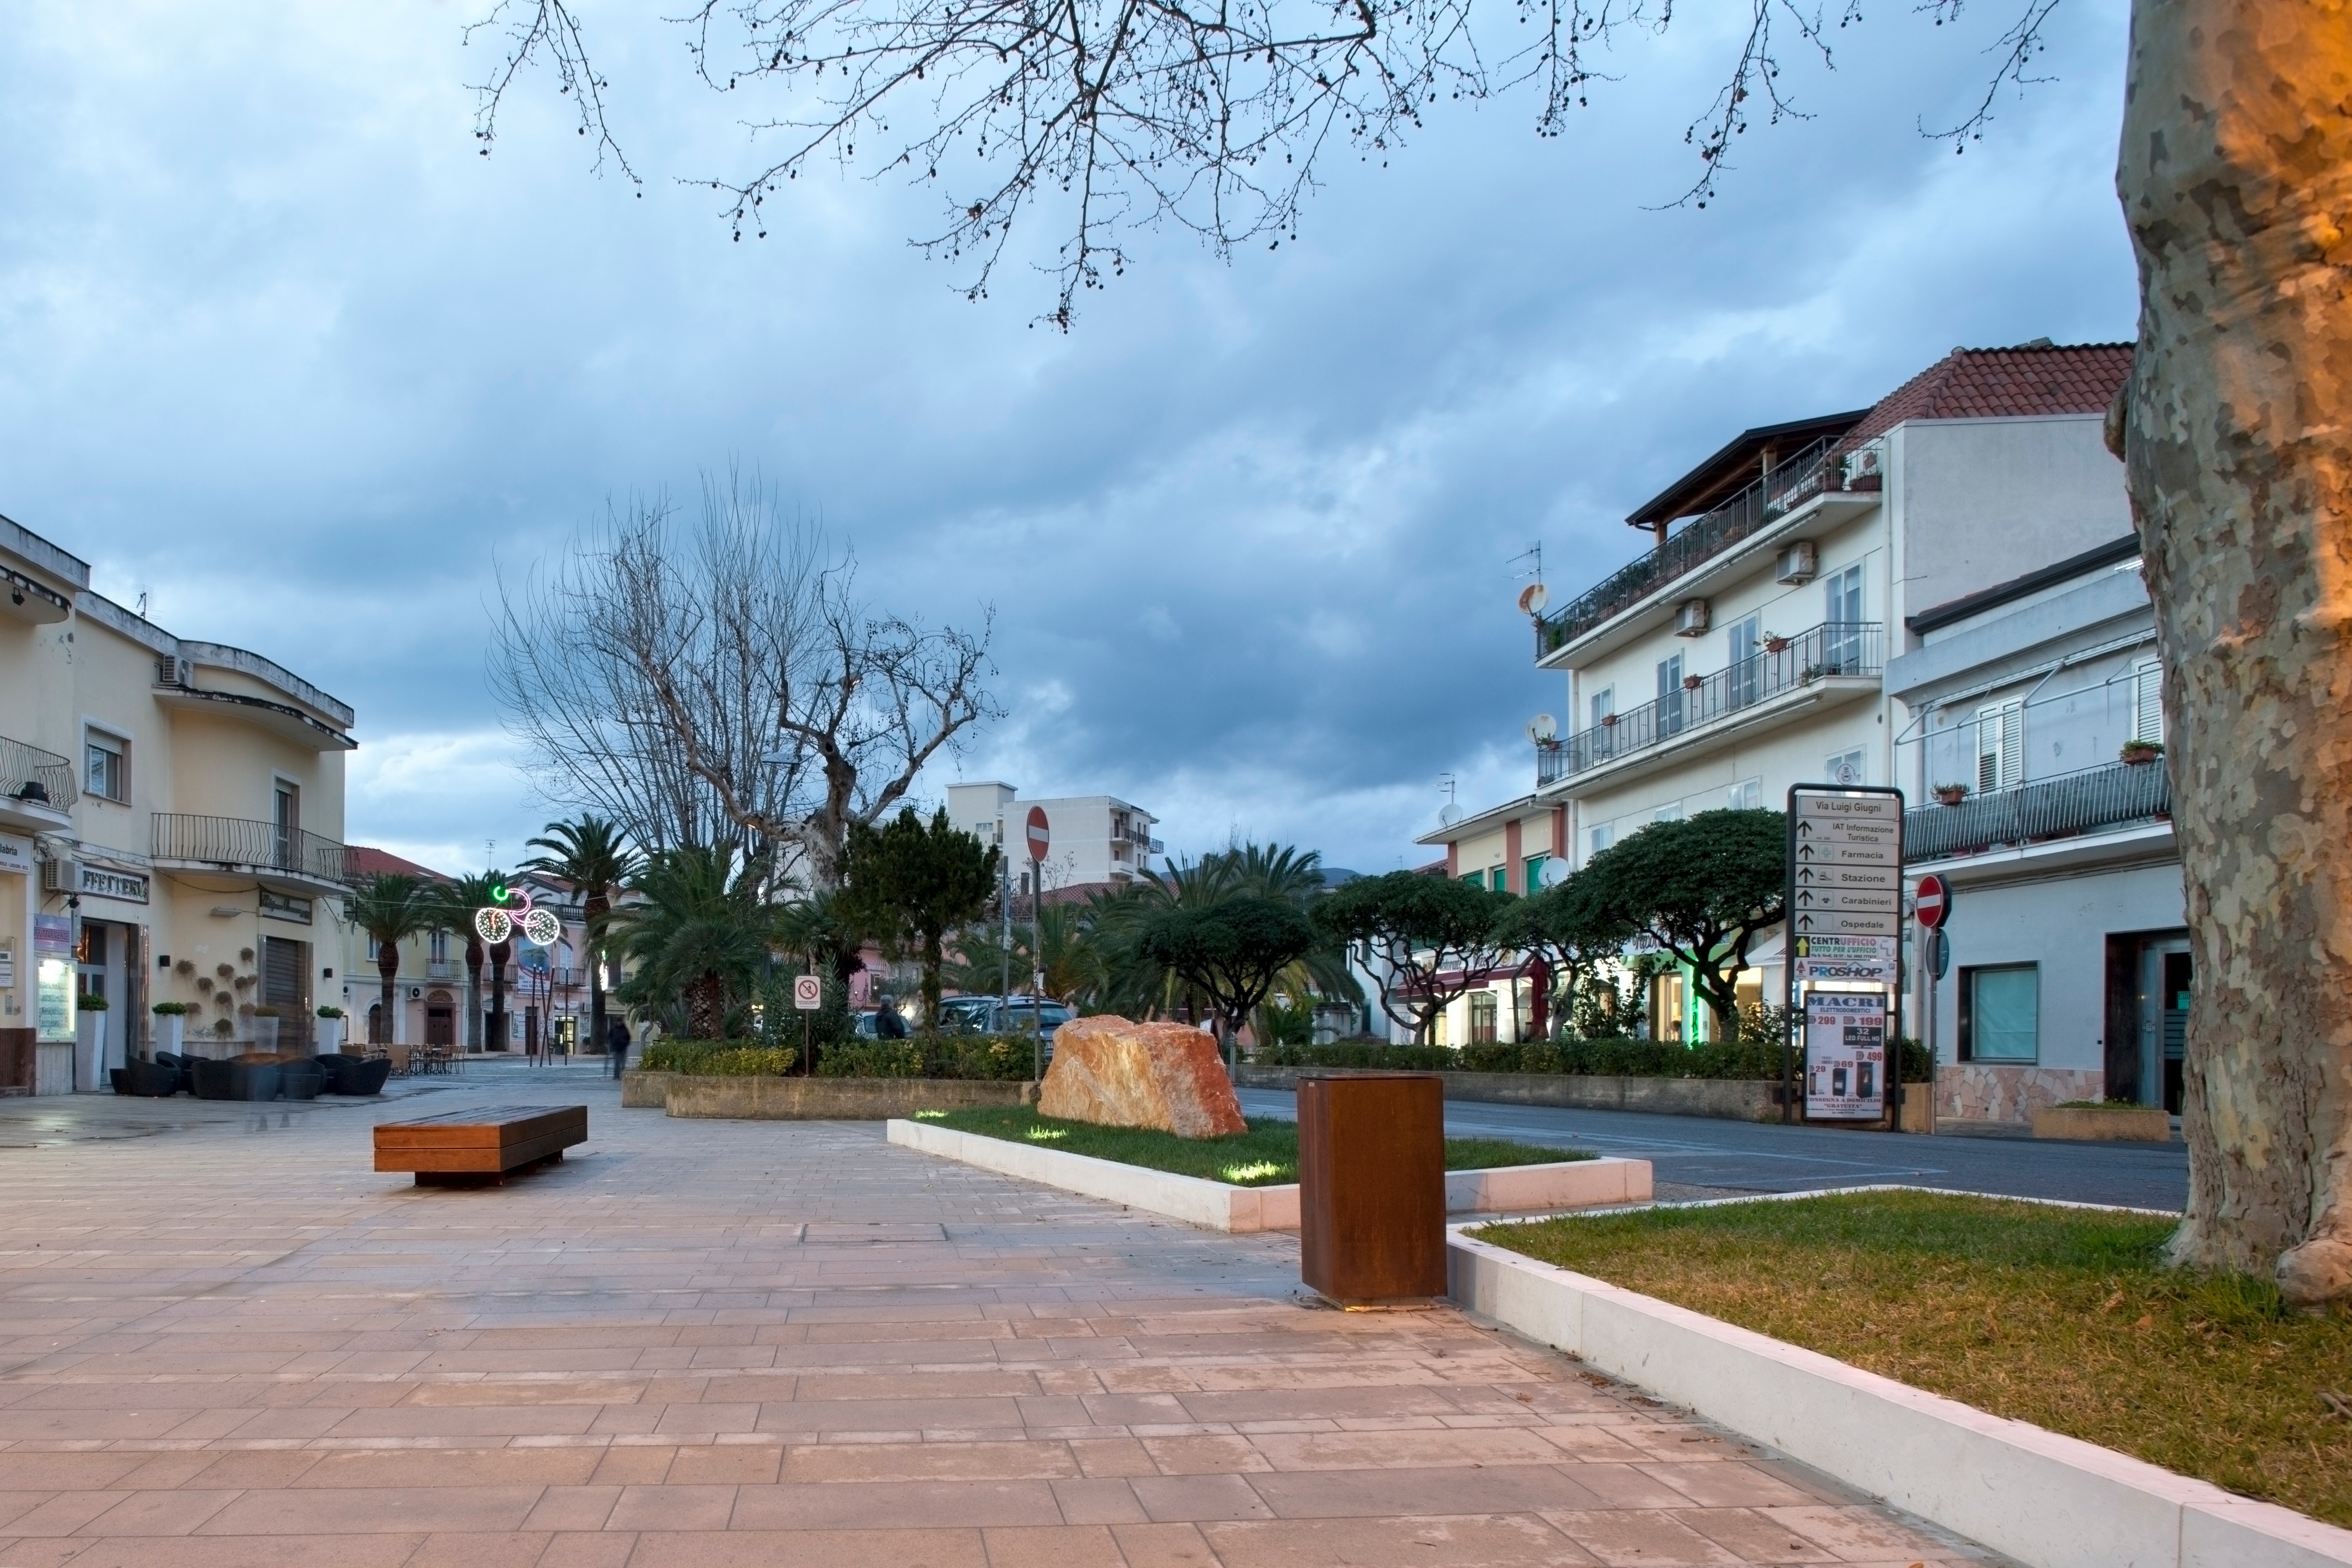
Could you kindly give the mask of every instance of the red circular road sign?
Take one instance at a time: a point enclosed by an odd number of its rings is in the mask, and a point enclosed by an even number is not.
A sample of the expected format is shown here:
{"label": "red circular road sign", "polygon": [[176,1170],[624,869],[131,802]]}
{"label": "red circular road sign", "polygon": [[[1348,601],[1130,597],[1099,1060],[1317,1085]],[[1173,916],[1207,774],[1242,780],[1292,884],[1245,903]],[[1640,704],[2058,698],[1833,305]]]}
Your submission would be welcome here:
{"label": "red circular road sign", "polygon": [[1948,917],[1951,902],[1950,889],[1939,875],[1929,874],[1920,879],[1916,894],[1916,914],[1921,926],[1929,930],[1940,929]]}
{"label": "red circular road sign", "polygon": [[1047,857],[1050,844],[1050,835],[1047,816],[1042,806],[1033,806],[1028,812],[1026,819],[1026,840],[1029,855],[1033,860],[1041,861]]}

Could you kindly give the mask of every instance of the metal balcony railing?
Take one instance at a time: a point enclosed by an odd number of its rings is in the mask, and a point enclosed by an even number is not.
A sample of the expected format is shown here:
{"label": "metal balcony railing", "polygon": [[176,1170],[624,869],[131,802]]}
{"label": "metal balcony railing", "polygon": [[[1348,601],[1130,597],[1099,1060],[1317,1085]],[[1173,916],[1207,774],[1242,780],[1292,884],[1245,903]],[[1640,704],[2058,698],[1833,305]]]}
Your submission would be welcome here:
{"label": "metal balcony railing", "polygon": [[71,806],[78,798],[73,766],[68,759],[18,741],[0,736],[0,794],[17,799],[47,804],[61,810]]}
{"label": "metal balcony railing", "polygon": [[1535,625],[1538,660],[1648,596],[1653,592],[1765,528],[1813,496],[1843,486],[1843,460],[1827,471],[1831,483],[1824,485],[1824,461],[1835,441],[1827,437],[1805,447],[1757,479],[1722,505],[1684,525],[1650,553],[1626,565],[1577,599]]}
{"label": "metal balcony railing", "polygon": [[153,817],[152,854],[160,860],[201,862],[227,871],[274,870],[315,880],[349,885],[353,877],[349,848],[341,843],[299,829],[282,829],[271,822],[183,814],[156,814]]}
{"label": "metal balcony railing", "polygon": [[1538,750],[1538,783],[1540,787],[1660,744],[1741,710],[1832,677],[1875,677],[1883,672],[1883,627],[1879,623],[1827,622],[1663,697]]}
{"label": "metal balcony railing", "polygon": [[2144,763],[2112,763],[1964,798],[1959,805],[1919,806],[1906,812],[1905,850],[1908,861],[1940,859],[2079,836],[2099,830],[2169,818],[2172,805],[2167,766],[2159,760]]}

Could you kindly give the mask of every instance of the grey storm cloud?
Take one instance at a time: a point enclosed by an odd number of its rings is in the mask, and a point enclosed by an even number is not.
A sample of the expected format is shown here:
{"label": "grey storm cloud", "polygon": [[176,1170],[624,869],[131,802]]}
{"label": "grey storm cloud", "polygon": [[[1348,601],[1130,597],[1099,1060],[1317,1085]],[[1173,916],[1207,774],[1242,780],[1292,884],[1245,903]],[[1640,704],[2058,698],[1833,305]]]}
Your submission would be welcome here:
{"label": "grey storm cloud", "polygon": [[558,553],[610,500],[697,494],[700,474],[740,468],[855,551],[865,592],[901,611],[970,624],[992,605],[1005,718],[928,784],[1000,775],[1034,795],[1110,791],[1157,811],[1171,850],[1276,837],[1371,870],[1411,858],[1453,772],[1469,805],[1528,787],[1523,723],[1563,693],[1534,670],[1509,560],[1539,541],[1554,595],[1570,595],[1638,551],[1622,514],[1738,427],[1867,403],[1954,345],[2128,337],[2134,275],[2111,184],[2126,19],[2120,0],[2070,0],[2038,75],[1963,158],[1918,133],[1971,108],[2005,18],[1982,8],[1939,30],[1903,8],[1837,32],[1834,72],[1783,52],[1802,119],[1748,132],[1722,198],[1703,212],[1668,205],[1693,173],[1681,129],[1711,96],[1744,6],[1685,8],[1671,35],[1622,48],[1566,137],[1538,140],[1528,99],[1446,107],[1387,163],[1335,158],[1294,243],[1221,259],[1181,233],[1148,234],[1066,336],[1030,325],[1053,287],[1017,258],[976,306],[906,243],[935,216],[924,193],[856,174],[798,181],[769,212],[769,238],[733,244],[705,178],[751,165],[740,109],[696,87],[658,5],[605,0],[588,10],[638,186],[593,174],[549,81],[528,82],[491,159],[476,156],[468,88],[488,63],[459,36],[478,4],[83,6],[32,0],[0,44],[0,510],[94,562],[100,584],[184,635],[244,644],[287,663],[359,709],[349,835],[449,867],[510,856],[549,814],[482,679],[494,579]]}

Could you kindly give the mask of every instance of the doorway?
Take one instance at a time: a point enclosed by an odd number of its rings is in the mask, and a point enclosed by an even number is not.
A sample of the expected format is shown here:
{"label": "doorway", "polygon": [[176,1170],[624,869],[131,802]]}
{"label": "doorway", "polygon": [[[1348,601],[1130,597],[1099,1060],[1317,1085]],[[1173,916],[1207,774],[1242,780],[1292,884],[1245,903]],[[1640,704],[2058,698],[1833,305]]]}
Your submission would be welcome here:
{"label": "doorway", "polygon": [[452,1047],[456,1046],[456,1011],[453,999],[448,993],[436,990],[425,998],[425,1044],[431,1046]]}
{"label": "doorway", "polygon": [[138,963],[138,928],[118,922],[83,919],[75,952],[78,994],[105,1002],[105,1036],[102,1055],[94,1064],[98,1076],[94,1083],[78,1085],[84,1089],[106,1086],[105,1071],[128,1061],[142,1001],[135,989],[142,974]]}
{"label": "doorway", "polygon": [[309,942],[265,935],[261,940],[260,1001],[276,1009],[278,1018],[278,1049],[309,1055],[313,1034],[309,978]]}
{"label": "doorway", "polygon": [[2107,938],[2107,989],[2105,1092],[2107,1097],[2180,1113],[2185,1089],[2185,1030],[2193,979],[2193,963],[2186,931],[2109,934]]}

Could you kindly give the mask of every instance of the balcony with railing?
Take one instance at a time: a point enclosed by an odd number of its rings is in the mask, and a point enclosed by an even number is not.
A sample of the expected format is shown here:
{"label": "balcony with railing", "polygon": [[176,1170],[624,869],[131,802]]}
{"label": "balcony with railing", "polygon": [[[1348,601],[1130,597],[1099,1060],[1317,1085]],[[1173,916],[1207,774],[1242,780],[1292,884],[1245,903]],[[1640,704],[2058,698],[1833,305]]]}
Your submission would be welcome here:
{"label": "balcony with railing", "polygon": [[1715,509],[1689,521],[1647,554],[1623,567],[1567,605],[1536,622],[1536,655],[1538,661],[1649,596],[1654,592],[1766,529],[1818,495],[1846,488],[1843,458],[1834,464],[1826,463],[1835,441],[1825,437],[1806,447]]}
{"label": "balcony with railing", "polygon": [[73,768],[69,759],[18,741],[0,736],[0,819],[14,825],[47,828],[58,826],[78,798]]}
{"label": "balcony with railing", "polygon": [[2160,760],[2135,763],[2111,763],[1961,798],[1957,805],[1916,806],[1906,813],[1905,858],[1913,862],[1945,859],[2048,842],[2170,819],[2171,805],[2168,773]]}
{"label": "balcony with railing", "polygon": [[1631,760],[1671,742],[1687,741],[1733,727],[1747,719],[1764,720],[1799,694],[1810,694],[1828,683],[1877,679],[1884,668],[1884,630],[1879,623],[1832,622],[1764,647],[1758,653],[1636,709],[1607,717],[1602,722],[1538,749],[1538,786],[1544,787],[1609,764]]}
{"label": "balcony with railing", "polygon": [[157,813],[153,817],[152,854],[159,864],[241,875],[277,876],[317,885],[345,886],[352,882],[351,851],[343,844],[301,829],[283,828],[271,822],[196,815]]}

